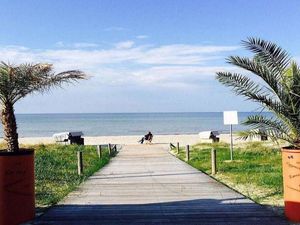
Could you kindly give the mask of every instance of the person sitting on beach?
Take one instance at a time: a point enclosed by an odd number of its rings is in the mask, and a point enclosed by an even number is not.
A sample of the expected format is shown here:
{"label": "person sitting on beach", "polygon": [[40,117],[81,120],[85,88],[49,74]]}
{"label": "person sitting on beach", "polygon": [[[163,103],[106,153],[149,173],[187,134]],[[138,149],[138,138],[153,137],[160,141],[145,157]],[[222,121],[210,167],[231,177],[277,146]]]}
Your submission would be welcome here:
{"label": "person sitting on beach", "polygon": [[147,134],[143,137],[142,138],[142,139],[137,142],[140,142],[142,144],[145,142],[143,141],[147,141],[146,140],[150,142],[148,143],[151,143],[153,138],[153,135],[149,130],[148,134]]}
{"label": "person sitting on beach", "polygon": [[149,141],[149,143],[151,143],[153,138],[153,135],[149,130],[148,134],[145,135],[145,140]]}

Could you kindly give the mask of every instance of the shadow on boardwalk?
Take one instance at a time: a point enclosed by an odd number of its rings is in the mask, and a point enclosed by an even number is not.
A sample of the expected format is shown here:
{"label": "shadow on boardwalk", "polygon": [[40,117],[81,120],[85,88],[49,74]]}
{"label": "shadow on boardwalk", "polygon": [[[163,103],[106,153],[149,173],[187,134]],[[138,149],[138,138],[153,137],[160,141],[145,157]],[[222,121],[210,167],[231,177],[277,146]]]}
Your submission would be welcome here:
{"label": "shadow on boardwalk", "polygon": [[63,205],[57,206],[51,209],[43,216],[37,219],[34,224],[58,224],[79,225],[88,224],[92,225],[97,224],[111,224],[115,225],[128,224],[166,224],[191,225],[195,224],[208,225],[217,224],[232,225],[236,224],[243,225],[251,225],[258,224],[262,225],[273,224],[287,224],[282,218],[278,217],[273,213],[262,206],[259,206],[253,203],[238,203],[239,199],[223,199],[219,201],[215,199],[200,199],[198,200],[181,201],[149,204],[131,204],[109,205]]}

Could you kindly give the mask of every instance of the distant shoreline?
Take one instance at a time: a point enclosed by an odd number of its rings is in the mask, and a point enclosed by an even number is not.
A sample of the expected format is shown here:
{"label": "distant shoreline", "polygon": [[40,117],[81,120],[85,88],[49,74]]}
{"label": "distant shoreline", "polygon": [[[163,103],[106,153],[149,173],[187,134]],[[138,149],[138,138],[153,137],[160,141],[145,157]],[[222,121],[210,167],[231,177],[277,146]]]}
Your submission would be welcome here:
{"label": "distant shoreline", "polygon": [[[47,112],[49,113],[41,112],[23,113],[16,113],[16,115],[36,115],[41,114],[45,115],[50,114],[152,114],[171,113],[169,114],[173,113],[175,114],[178,113],[178,114],[185,113],[223,113],[223,111],[189,111],[181,112],[177,111],[175,112]],[[270,112],[252,111],[238,111],[238,113],[272,113]]]}
{"label": "distant shoreline", "polygon": [[[175,134],[177,135],[171,134],[173,135],[154,135],[153,144],[167,144],[171,143],[175,144],[179,142],[181,146],[189,145],[193,145],[199,143],[208,143],[212,141],[209,139],[200,139],[199,134]],[[122,135],[124,136],[84,136],[84,140],[86,145],[108,144],[108,143],[117,144],[138,144],[138,140],[143,136],[141,135],[126,135],[128,136]],[[53,137],[27,137],[25,138],[19,138],[20,144],[28,145],[45,144],[55,144]],[[220,141],[223,142],[230,143],[230,134],[220,134]],[[248,142],[244,141],[238,139],[237,140],[238,136],[234,135],[234,143]],[[2,142],[4,138],[1,138],[0,141]]]}
{"label": "distant shoreline", "polygon": [[[155,135],[176,135],[181,134],[192,135],[204,131],[218,131],[223,134],[229,133],[229,125],[224,125],[223,117],[223,113],[219,112],[188,112],[184,113],[108,113],[70,114],[66,113],[62,114],[16,114],[19,138],[36,137],[50,137],[55,133],[77,131],[82,131],[87,136],[121,136],[142,135],[150,131]],[[244,113],[240,112],[239,114],[239,124],[233,126],[233,132],[240,131],[247,129],[241,122],[245,120],[250,115],[254,114],[250,112]],[[4,135],[0,124],[0,137]]]}

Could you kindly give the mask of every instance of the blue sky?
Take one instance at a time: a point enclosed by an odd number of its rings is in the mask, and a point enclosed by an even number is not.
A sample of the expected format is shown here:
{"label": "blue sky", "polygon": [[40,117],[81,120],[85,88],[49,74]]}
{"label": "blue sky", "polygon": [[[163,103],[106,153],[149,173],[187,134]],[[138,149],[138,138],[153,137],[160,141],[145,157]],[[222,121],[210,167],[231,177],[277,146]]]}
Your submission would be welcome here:
{"label": "blue sky", "polygon": [[251,1],[233,1],[218,0],[214,1],[188,0],[135,0],[94,0],[26,1],[0,0],[2,7],[0,17],[0,60],[17,64],[24,62],[51,62],[58,72],[67,69],[81,69],[92,77],[73,86],[67,86],[63,89],[55,89],[47,94],[29,96],[16,104],[16,113],[91,112],[155,112],[186,111],[220,111],[227,110],[250,111],[256,110],[257,106],[233,95],[228,88],[223,87],[214,79],[216,70],[238,71],[237,69],[225,64],[225,58],[229,55],[244,55],[248,53],[240,47],[240,41],[251,36],[273,41],[285,48],[298,60],[300,53],[300,32],[298,28],[300,19],[300,1],[261,0]]}

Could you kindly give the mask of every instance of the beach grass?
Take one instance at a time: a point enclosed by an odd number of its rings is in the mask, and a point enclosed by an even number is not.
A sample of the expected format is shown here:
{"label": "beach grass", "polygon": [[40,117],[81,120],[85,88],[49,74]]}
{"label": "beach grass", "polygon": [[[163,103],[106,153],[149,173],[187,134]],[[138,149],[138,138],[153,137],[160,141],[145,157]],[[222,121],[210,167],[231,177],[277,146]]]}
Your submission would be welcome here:
{"label": "beach grass", "polygon": [[[55,204],[72,191],[82,182],[109,162],[110,159],[108,149],[104,149],[101,160],[100,158],[99,160],[95,147],[91,146],[65,145],[37,145],[32,147],[35,149],[35,175],[36,203],[37,207],[44,208]],[[83,163],[84,169],[82,175],[78,175],[77,168],[77,151],[83,151]]]}
{"label": "beach grass", "polygon": [[[258,142],[249,142],[238,145],[234,149],[234,160],[230,162],[230,151],[229,144],[225,143],[202,144],[198,144],[191,147],[189,164],[194,167],[208,174],[211,174],[211,149],[215,147],[217,154],[217,174],[212,176],[216,179],[224,183],[248,197],[259,203],[269,205],[274,207],[283,205],[283,189],[282,172],[280,148],[267,142],[268,143]],[[182,148],[177,156],[181,159],[185,161],[185,150]]]}

